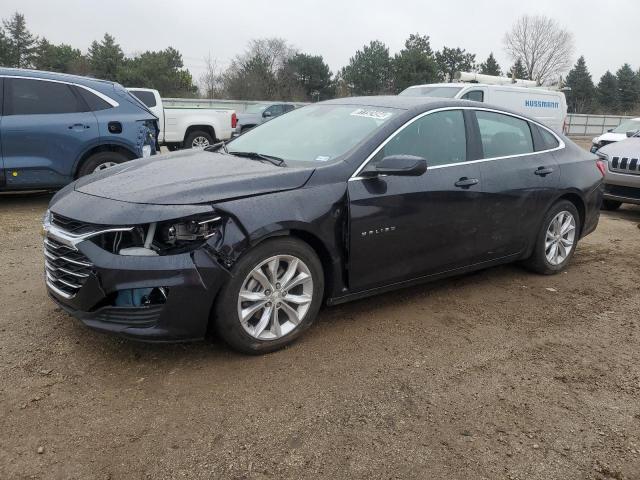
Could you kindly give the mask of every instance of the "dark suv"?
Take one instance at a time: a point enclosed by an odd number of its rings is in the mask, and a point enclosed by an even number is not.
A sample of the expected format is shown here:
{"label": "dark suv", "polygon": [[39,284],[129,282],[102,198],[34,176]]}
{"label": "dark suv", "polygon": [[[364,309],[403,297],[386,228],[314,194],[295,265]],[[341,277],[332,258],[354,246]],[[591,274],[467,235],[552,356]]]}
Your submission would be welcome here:
{"label": "dark suv", "polygon": [[156,154],[157,119],[146,107],[121,86],[116,83],[70,75],[28,70],[0,68],[0,190],[12,190],[61,187],[79,177],[133,159]]}

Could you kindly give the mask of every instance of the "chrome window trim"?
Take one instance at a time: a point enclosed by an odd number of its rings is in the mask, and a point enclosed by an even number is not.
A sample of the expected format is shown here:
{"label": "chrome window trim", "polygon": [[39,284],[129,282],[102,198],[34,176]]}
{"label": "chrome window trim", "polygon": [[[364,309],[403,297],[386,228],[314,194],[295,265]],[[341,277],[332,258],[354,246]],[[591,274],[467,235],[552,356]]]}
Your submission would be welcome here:
{"label": "chrome window trim", "polygon": [[535,155],[557,151],[565,148],[566,146],[564,142],[554,131],[537,121],[527,118],[523,116],[495,109],[478,107],[455,106],[457,107],[444,107],[424,112],[408,121],[397,129],[391,134],[364,160],[358,168],[351,176],[348,181],[354,181],[369,178],[359,176],[360,173],[379,151],[399,133],[414,122],[428,115],[442,111],[459,110],[484,111],[506,115],[526,121],[546,130],[554,136],[560,145],[552,149],[543,150],[535,152],[505,156],[486,158],[455,163],[432,166],[428,166],[428,170],[445,168],[462,165],[479,163],[504,159]]}
{"label": "chrome window trim", "polygon": [[44,78],[30,77],[26,76],[10,75],[0,75],[0,78],[33,80],[50,82],[63,84],[67,85],[71,85],[77,87],[82,88],[93,94],[97,96],[109,104],[114,108],[120,105],[117,101],[106,95],[90,87],[73,82]]}

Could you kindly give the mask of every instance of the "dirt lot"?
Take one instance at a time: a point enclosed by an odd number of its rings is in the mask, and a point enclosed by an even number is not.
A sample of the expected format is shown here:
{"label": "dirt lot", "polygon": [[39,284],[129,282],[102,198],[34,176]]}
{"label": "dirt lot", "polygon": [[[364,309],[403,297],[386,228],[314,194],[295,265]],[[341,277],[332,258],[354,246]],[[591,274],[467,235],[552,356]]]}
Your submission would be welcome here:
{"label": "dirt lot", "polygon": [[0,198],[0,419],[0,479],[29,478],[90,479],[152,478],[297,479],[305,478],[490,479],[640,479],[640,208],[626,207],[614,214],[604,214],[598,231],[582,243],[567,273],[552,277],[536,276],[512,265],[325,310],[314,328],[294,347],[263,357],[241,357],[220,344],[142,345],[91,332],[62,312],[47,298],[43,284],[39,224],[49,196]]}

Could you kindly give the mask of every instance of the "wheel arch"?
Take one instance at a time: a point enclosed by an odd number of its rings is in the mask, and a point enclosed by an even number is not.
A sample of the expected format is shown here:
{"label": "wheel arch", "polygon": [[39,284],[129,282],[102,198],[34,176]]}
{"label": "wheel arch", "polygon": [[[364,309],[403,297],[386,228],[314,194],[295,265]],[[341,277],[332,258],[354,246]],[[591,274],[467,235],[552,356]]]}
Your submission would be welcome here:
{"label": "wheel arch", "polygon": [[78,179],[78,174],[83,164],[94,154],[105,152],[116,152],[122,154],[127,157],[128,160],[132,160],[140,157],[130,149],[119,144],[111,143],[105,143],[93,147],[84,152],[75,163],[73,171],[73,178]]}
{"label": "wheel arch", "polygon": [[214,128],[212,125],[202,124],[196,125],[191,125],[186,129],[183,140],[183,144],[185,143],[189,135],[194,132],[199,131],[203,131],[209,134],[212,138],[215,143],[216,139],[216,133]]}
{"label": "wheel arch", "polygon": [[556,200],[552,205],[560,201],[565,200],[570,201],[576,208],[580,217],[580,236],[582,236],[583,231],[586,218],[586,205],[584,200],[578,193],[574,192],[567,192],[560,196]]}

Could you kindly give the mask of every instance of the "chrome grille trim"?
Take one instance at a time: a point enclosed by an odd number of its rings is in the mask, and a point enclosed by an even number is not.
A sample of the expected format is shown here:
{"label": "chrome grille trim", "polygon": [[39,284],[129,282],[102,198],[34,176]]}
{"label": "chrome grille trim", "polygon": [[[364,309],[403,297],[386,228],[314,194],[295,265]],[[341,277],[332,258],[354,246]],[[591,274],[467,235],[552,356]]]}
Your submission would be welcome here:
{"label": "chrome grille trim", "polygon": [[[59,239],[57,235],[51,233],[52,225],[47,225],[44,241],[45,271],[45,277],[47,286],[55,293],[65,299],[71,299],[75,297],[78,292],[86,282],[93,270],[94,266],[85,255],[76,248],[75,244],[69,244]],[[63,235],[67,233],[63,231]]]}
{"label": "chrome grille trim", "polygon": [[610,159],[609,165],[609,170],[616,173],[622,173],[627,174],[640,175],[640,158],[625,157],[615,156]]}

